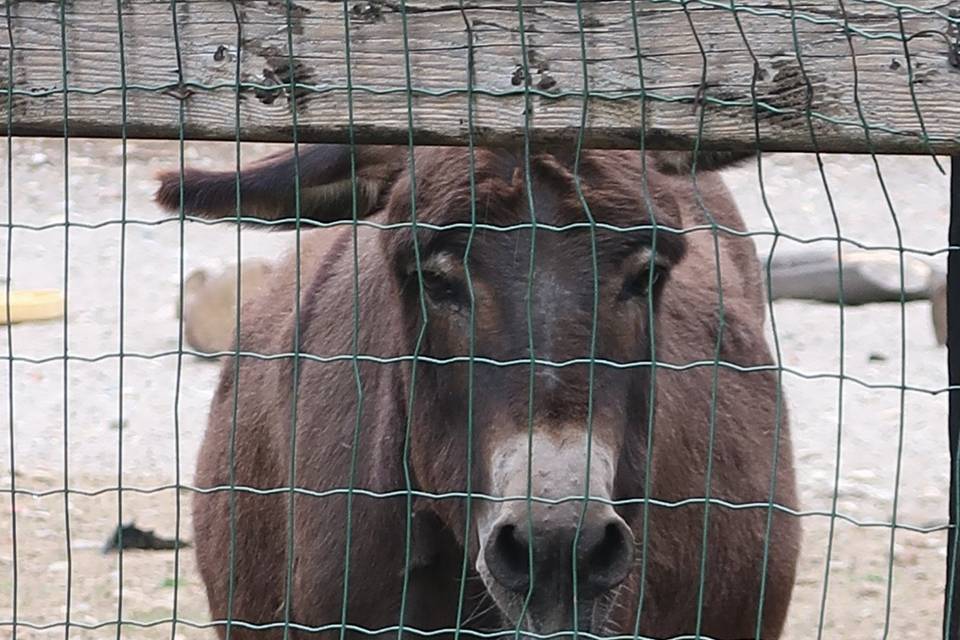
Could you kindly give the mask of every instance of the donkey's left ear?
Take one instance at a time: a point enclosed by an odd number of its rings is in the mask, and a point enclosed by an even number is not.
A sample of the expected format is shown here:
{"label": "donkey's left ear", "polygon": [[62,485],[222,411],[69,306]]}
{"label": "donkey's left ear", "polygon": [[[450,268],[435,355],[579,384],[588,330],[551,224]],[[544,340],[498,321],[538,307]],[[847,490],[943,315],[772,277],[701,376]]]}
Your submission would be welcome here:
{"label": "donkey's left ear", "polygon": [[[385,195],[406,163],[406,147],[380,146],[356,146],[352,162],[350,145],[318,144],[301,146],[297,155],[291,150],[272,155],[238,171],[211,171],[187,168],[182,175],[176,170],[162,172],[158,177],[160,185],[155,197],[160,206],[169,211],[179,211],[182,205],[183,213],[210,218],[235,217],[237,210],[237,193],[239,189],[241,215],[269,220],[292,218],[296,215],[298,186],[301,218],[323,222],[352,219],[353,197],[356,192],[358,216],[363,217],[378,209]],[[356,166],[355,176],[352,176],[351,166]],[[295,177],[299,168],[299,183]]]}
{"label": "donkey's left ear", "polygon": [[694,157],[693,151],[652,151],[649,155],[653,158],[655,167],[659,172],[670,175],[681,175],[690,174],[694,167],[694,160],[696,160],[696,172],[712,172],[743,165],[748,160],[756,156],[756,151],[701,151]]}

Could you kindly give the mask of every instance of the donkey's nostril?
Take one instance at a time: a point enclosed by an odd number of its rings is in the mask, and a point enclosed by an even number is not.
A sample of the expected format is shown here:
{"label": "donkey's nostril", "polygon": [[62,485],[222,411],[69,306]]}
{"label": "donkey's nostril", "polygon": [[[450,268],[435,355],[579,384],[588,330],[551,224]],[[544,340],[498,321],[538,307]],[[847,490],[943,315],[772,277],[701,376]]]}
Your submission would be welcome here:
{"label": "donkey's nostril", "polygon": [[582,581],[589,590],[596,593],[602,593],[618,585],[625,579],[631,568],[633,557],[633,543],[631,531],[622,519],[616,517],[605,524],[584,530],[578,552],[578,568],[582,573]]}
{"label": "donkey's nostril", "polygon": [[506,523],[501,525],[494,531],[492,544],[488,543],[485,552],[485,559],[487,567],[493,576],[503,587],[516,592],[525,592],[529,586],[530,562],[528,538],[523,531],[513,524]]}
{"label": "donkey's nostril", "polygon": [[614,523],[608,523],[604,528],[604,533],[603,537],[595,547],[589,550],[588,564],[592,567],[605,567],[616,563],[624,545],[624,541],[622,533],[619,527]]}

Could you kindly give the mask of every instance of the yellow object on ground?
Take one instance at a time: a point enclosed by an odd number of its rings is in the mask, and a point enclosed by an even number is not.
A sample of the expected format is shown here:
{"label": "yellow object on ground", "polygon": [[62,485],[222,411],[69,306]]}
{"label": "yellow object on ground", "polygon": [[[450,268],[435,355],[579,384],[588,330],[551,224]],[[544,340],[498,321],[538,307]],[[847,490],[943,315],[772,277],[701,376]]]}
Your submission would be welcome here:
{"label": "yellow object on ground", "polygon": [[34,290],[10,291],[9,302],[10,318],[7,317],[7,300],[5,292],[0,287],[0,324],[11,324],[32,321],[49,320],[62,317],[64,312],[64,300],[63,293],[58,290]]}

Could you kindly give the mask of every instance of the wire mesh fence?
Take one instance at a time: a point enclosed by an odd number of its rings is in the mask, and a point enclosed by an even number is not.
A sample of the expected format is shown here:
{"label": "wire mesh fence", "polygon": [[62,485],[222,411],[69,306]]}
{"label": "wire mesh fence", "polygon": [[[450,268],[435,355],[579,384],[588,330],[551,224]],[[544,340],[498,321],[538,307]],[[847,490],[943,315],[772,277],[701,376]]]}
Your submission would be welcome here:
{"label": "wire mesh fence", "polygon": [[[11,637],[331,637],[848,637],[925,637],[939,633],[953,581],[946,566],[950,472],[943,328],[949,197],[946,155],[957,151],[958,10],[949,3],[485,2],[76,2],[6,2],[2,46],[6,299],[4,405],[0,632]],[[51,290],[52,319],[39,319],[40,290]]]}

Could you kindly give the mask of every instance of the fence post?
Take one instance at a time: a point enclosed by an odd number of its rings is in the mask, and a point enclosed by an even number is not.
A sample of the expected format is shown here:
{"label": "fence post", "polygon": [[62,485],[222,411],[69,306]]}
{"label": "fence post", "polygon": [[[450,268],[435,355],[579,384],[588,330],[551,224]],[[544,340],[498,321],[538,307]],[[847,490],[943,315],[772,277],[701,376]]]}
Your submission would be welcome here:
{"label": "fence post", "polygon": [[[949,412],[948,417],[951,472],[949,499],[949,521],[944,608],[944,630],[945,640],[960,640],[960,568],[957,564],[957,527],[960,514],[960,452],[957,447],[960,442],[960,365],[960,252],[951,249],[948,253],[947,288],[947,338],[949,378]],[[960,247],[960,154],[951,157],[949,247]]]}

